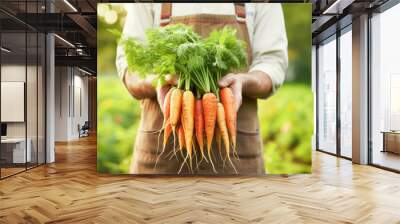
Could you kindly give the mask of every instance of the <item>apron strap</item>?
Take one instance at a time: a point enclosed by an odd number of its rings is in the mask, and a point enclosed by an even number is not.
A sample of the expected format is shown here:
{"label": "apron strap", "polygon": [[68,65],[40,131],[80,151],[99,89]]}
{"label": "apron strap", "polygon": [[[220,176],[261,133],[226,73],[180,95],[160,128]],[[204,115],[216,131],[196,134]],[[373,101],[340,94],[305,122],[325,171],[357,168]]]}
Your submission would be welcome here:
{"label": "apron strap", "polygon": [[[164,26],[168,25],[171,19],[172,11],[172,3],[162,3],[161,8],[160,22],[160,26]],[[235,8],[235,12],[236,16],[238,22],[243,23],[245,23],[246,15],[245,4],[243,3],[234,3]]]}
{"label": "apron strap", "polygon": [[245,23],[246,21],[246,15],[245,4],[243,3],[234,3],[235,7],[235,12],[237,21],[240,23]]}
{"label": "apron strap", "polygon": [[244,3],[234,3],[235,7],[235,11],[237,18],[244,19],[246,18],[246,14],[245,5]]}
{"label": "apron strap", "polygon": [[172,15],[172,3],[162,3],[161,8],[160,22],[160,26],[165,26],[169,24],[171,15]]}

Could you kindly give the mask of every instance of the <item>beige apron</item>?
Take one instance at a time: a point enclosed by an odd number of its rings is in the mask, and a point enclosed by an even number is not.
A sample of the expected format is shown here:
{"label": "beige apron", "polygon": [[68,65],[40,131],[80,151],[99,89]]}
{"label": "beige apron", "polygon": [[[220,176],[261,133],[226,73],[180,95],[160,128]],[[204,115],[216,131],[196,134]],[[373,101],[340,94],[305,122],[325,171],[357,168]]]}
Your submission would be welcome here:
{"label": "beige apron", "polygon": [[[163,116],[160,108],[157,99],[146,99],[141,101],[142,111],[140,125],[137,135],[134,147],[134,153],[130,172],[133,174],[177,174],[184,160],[179,151],[176,157],[171,157],[173,146],[172,136],[169,142],[164,153],[159,159],[155,167],[155,163],[161,150],[157,150],[162,146],[162,132],[159,138],[163,120]],[[237,131],[237,151],[239,160],[231,156],[232,161],[237,170],[238,174],[245,175],[259,175],[264,174],[264,166],[262,156],[262,144],[259,132],[259,126],[257,112],[257,100],[243,97],[243,102],[238,112]],[[203,36],[207,36],[213,30],[222,28],[227,25],[237,28],[237,37],[248,43],[248,54],[250,58],[252,54],[247,27],[245,21],[245,11],[244,4],[235,4],[236,15],[220,15],[202,14],[187,16],[171,17],[172,3],[163,3],[161,13],[161,26],[169,24],[183,23],[192,26],[197,33]],[[222,161],[214,142],[212,155],[214,164],[219,175],[236,174],[229,162]],[[214,174],[211,164],[202,161],[198,167],[193,160],[193,174]],[[192,174],[185,164],[182,168],[181,174]],[[200,160],[199,153],[197,152],[198,160]]]}

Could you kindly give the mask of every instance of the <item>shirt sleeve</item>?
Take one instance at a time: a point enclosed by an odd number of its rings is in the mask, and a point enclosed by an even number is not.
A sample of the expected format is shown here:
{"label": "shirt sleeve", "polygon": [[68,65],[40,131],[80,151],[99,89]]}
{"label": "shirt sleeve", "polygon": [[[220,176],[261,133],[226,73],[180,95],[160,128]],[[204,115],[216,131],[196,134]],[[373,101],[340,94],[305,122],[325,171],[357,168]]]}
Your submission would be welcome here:
{"label": "shirt sleeve", "polygon": [[[145,42],[145,31],[149,28],[153,27],[154,15],[152,8],[152,3],[136,3],[134,4],[127,4],[125,5],[127,13],[124,26],[122,33],[122,37],[132,37]],[[116,64],[117,71],[120,78],[122,79],[127,70],[128,65],[126,61],[124,51],[122,47],[118,45],[117,49]]]}
{"label": "shirt sleeve", "polygon": [[261,4],[257,7],[254,20],[254,27],[252,44],[253,56],[252,54],[253,60],[249,71],[261,71],[267,74],[272,81],[273,87],[273,93],[283,84],[288,65],[287,45],[287,39],[283,14],[281,5],[276,3],[271,3],[269,4]]}

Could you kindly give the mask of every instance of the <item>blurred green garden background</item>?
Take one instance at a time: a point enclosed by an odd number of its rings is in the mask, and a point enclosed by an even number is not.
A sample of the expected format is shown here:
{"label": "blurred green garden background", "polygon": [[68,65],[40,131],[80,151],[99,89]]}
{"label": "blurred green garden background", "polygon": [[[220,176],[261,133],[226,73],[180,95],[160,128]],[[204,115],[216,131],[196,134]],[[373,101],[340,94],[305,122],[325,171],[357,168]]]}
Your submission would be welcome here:
{"label": "blurred green garden background", "polygon": [[[286,3],[282,5],[285,17],[286,30],[288,39],[289,67],[285,83],[276,93],[267,100],[259,100],[260,129],[264,145],[264,157],[266,172],[272,174],[283,174],[306,173],[311,172],[311,139],[313,132],[313,96],[311,90],[311,4],[303,3]],[[114,35],[110,34],[108,30],[113,29],[122,30],[126,14],[125,3],[113,4],[104,4],[98,4],[97,42],[98,50],[98,133],[97,170],[102,173],[128,173],[133,151],[133,145],[140,118],[140,103],[131,97],[116,74],[115,60],[117,41]]]}

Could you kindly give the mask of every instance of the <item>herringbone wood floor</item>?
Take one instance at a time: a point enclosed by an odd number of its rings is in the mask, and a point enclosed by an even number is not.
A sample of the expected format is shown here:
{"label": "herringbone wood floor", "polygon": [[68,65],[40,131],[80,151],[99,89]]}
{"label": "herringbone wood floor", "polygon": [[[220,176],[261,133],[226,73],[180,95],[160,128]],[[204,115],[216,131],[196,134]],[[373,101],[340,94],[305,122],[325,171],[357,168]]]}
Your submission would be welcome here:
{"label": "herringbone wood floor", "polygon": [[381,170],[373,167],[353,165],[348,161],[320,153],[314,153],[313,175],[271,176],[257,178],[159,178],[101,175],[96,174],[96,140],[92,137],[65,145],[57,145],[57,163],[40,167],[7,179],[0,181],[0,223],[184,223],[386,223],[400,223],[400,175]]}

